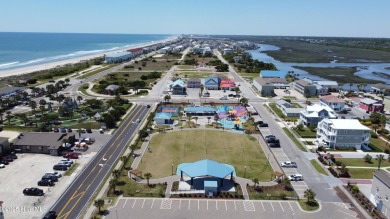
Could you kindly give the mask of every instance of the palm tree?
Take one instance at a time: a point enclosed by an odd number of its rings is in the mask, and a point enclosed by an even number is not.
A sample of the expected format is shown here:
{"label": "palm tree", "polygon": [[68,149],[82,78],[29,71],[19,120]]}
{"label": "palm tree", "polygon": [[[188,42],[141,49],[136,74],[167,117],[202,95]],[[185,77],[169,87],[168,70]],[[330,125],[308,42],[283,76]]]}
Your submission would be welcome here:
{"label": "palm tree", "polygon": [[70,81],[70,79],[68,78],[66,78],[65,81],[67,84],[68,85]]}
{"label": "palm tree", "polygon": [[147,180],[147,185],[150,186],[149,181],[149,180],[152,176],[152,174],[148,172],[149,173],[145,173],[144,176]]}
{"label": "palm tree", "polygon": [[30,106],[35,116],[35,110],[37,106],[36,102],[33,100],[30,101]]}
{"label": "palm tree", "polygon": [[248,99],[243,97],[243,98],[240,99],[240,103],[245,106],[247,103],[248,105]]}
{"label": "palm tree", "polygon": [[311,202],[311,200],[313,200],[315,198],[316,194],[312,189],[307,189],[306,191],[305,189],[304,196],[306,199],[307,197],[307,202]]}
{"label": "palm tree", "polygon": [[379,154],[379,156],[378,154],[376,159],[378,160],[378,171],[380,169],[381,163],[382,163],[384,159],[384,155],[383,154]]}
{"label": "palm tree", "polygon": [[112,171],[112,174],[114,179],[118,179],[120,175],[120,170],[116,169]]}
{"label": "palm tree", "polygon": [[80,96],[77,96],[77,100],[79,101],[79,104],[81,104],[81,100],[82,100],[84,99]]}
{"label": "palm tree", "polygon": [[20,117],[20,118],[23,122],[26,127],[27,125],[27,124],[29,121],[29,119],[25,113],[22,113]]}
{"label": "palm tree", "polygon": [[170,95],[166,95],[164,98],[165,103],[166,102],[170,102],[168,101],[172,98],[171,97]]}
{"label": "palm tree", "polygon": [[137,146],[136,144],[131,144],[129,147],[131,151],[130,153],[131,157],[133,155],[135,150]]}
{"label": "palm tree", "polygon": [[344,85],[344,83],[339,83],[338,86],[339,86],[339,90],[341,90]]}
{"label": "palm tree", "polygon": [[94,201],[94,206],[98,208],[99,212],[100,213],[101,213],[101,209],[104,205],[104,200],[103,199],[99,199]]}
{"label": "palm tree", "polygon": [[372,126],[373,130],[374,128],[375,134],[377,131],[378,127],[379,126],[375,124],[373,125]]}
{"label": "palm tree", "polygon": [[257,188],[257,186],[259,183],[259,182],[258,178],[255,178],[251,181],[253,181],[255,187],[256,186]]}
{"label": "palm tree", "polygon": [[113,189],[114,194],[116,192],[116,188],[118,181],[118,179],[114,178],[109,181],[109,185],[110,189]]}
{"label": "palm tree", "polygon": [[203,94],[204,89],[204,85],[202,84],[201,83],[200,92],[200,96],[204,95]]}
{"label": "palm tree", "polygon": [[13,116],[12,117],[11,111],[7,111],[6,114],[7,112],[6,119],[8,120],[8,124],[11,125],[10,120],[11,120]]}

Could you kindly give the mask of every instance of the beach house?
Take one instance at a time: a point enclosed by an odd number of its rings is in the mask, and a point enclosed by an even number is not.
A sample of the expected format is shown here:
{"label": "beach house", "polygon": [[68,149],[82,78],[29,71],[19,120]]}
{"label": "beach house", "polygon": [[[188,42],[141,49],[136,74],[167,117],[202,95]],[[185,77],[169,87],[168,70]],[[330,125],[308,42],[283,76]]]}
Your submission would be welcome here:
{"label": "beach house", "polygon": [[187,80],[187,88],[200,88],[201,86],[201,80],[198,78],[191,78]]}
{"label": "beach house", "polygon": [[382,101],[380,100],[376,100],[368,98],[364,98],[360,100],[359,107],[360,108],[369,113],[382,112],[384,111],[384,105]]}
{"label": "beach house", "polygon": [[209,90],[217,90],[219,89],[220,79],[217,77],[208,77],[210,78],[205,78],[204,81],[204,87]]}
{"label": "beach house", "polygon": [[130,52],[119,52],[121,53],[117,53],[106,55],[105,58],[105,62],[110,63],[119,63],[127,61],[133,58],[133,54]]}
{"label": "beach house", "polygon": [[333,95],[328,95],[320,97],[320,104],[323,106],[328,106],[334,110],[335,112],[339,112],[343,110],[345,106],[345,101]]}
{"label": "beach house", "polygon": [[385,217],[389,218],[390,216],[390,200],[389,202],[390,194],[390,173],[384,170],[376,170],[373,175],[373,179],[371,188],[370,201],[374,204],[378,211],[382,212],[383,213]]}
{"label": "beach house", "polygon": [[369,143],[370,135],[370,129],[362,124],[356,119],[324,119],[318,123],[317,130],[317,141],[320,145],[334,149],[337,147],[342,148],[350,148],[352,147],[358,150],[360,150],[362,146],[366,148]]}
{"label": "beach house", "polygon": [[186,91],[184,81],[180,79],[179,79],[175,80],[175,81],[171,83],[170,87],[172,92],[172,94],[177,95],[182,95],[186,94]]}
{"label": "beach house", "polygon": [[297,91],[302,94],[306,97],[306,96],[310,97],[311,96],[315,96],[317,93],[317,86],[311,83],[306,80],[302,79],[303,80],[298,80],[293,82],[293,88]]}
{"label": "beach house", "polygon": [[236,86],[235,81],[232,79],[224,79],[223,81],[222,79],[220,86],[222,90],[234,90],[234,89]]}
{"label": "beach house", "polygon": [[280,100],[276,102],[276,105],[282,112],[286,117],[299,117],[302,110],[302,108],[293,107],[293,104],[290,103],[284,100]]}
{"label": "beach house", "polygon": [[307,126],[314,125],[316,128],[320,121],[326,118],[329,119],[337,119],[338,117],[334,110],[328,106],[322,106],[318,104],[313,104],[315,105],[307,106],[301,111],[300,116],[299,123],[303,124]]}

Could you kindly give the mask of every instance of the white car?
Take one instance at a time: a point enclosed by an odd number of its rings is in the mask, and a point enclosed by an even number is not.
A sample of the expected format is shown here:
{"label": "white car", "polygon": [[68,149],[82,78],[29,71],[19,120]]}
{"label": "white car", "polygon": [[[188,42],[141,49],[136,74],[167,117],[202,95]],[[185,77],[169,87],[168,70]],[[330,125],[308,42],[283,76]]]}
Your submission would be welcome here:
{"label": "white car", "polygon": [[281,163],[281,166],[284,167],[289,167],[296,168],[297,166],[296,162],[286,161],[285,161]]}
{"label": "white car", "polygon": [[70,159],[63,159],[59,161],[62,162],[69,162],[71,164],[75,163]]}
{"label": "white car", "polygon": [[303,176],[300,174],[291,174],[293,175],[289,175],[288,177],[290,181],[303,181]]}
{"label": "white car", "polygon": [[0,164],[0,168],[5,168],[5,165],[4,164]]}
{"label": "white car", "polygon": [[62,174],[61,174],[57,172],[46,172],[45,175],[48,174],[55,176],[58,178],[62,177]]}

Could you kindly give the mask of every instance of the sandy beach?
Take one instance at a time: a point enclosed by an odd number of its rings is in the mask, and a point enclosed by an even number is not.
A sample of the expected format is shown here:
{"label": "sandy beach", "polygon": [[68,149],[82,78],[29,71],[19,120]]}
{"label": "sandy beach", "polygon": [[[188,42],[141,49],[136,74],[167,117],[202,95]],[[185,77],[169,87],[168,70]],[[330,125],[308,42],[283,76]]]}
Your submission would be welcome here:
{"label": "sandy beach", "polygon": [[0,70],[0,78],[4,78],[6,77],[20,75],[27,74],[38,71],[45,70],[53,68],[57,66],[64,66],[62,65],[77,63],[81,61],[103,56],[105,54],[111,54],[125,51],[126,50],[135,48],[148,46],[160,43],[163,43],[177,39],[177,36],[173,36],[164,40],[158,41],[142,44],[135,45],[127,48],[112,51],[86,56],[76,58],[53,62],[43,64],[24,67],[12,69]]}

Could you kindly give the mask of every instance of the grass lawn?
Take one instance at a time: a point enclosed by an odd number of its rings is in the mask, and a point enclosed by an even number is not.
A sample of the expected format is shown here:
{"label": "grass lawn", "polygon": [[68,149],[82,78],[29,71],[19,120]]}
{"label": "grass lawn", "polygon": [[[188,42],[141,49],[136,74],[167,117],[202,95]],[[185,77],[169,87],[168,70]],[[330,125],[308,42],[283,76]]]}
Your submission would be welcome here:
{"label": "grass lawn", "polygon": [[[257,187],[251,186],[247,186],[247,190],[250,198],[251,200],[255,199],[259,200],[282,200],[283,198],[283,196],[290,197],[294,197],[295,195],[294,191],[288,191],[284,189],[283,190],[283,186],[279,185],[275,186],[269,186],[259,187],[263,189],[263,191],[261,192],[256,192],[255,189]],[[271,194],[270,198],[266,195]]]}
{"label": "grass lawn", "polygon": [[292,103],[292,107],[295,108],[303,108],[300,104],[296,103]]}
{"label": "grass lawn", "polygon": [[[311,206],[307,204],[307,199],[301,199],[298,201],[302,209],[306,211],[314,211],[318,209],[319,207],[319,205],[318,204],[315,206]],[[319,203],[317,201],[315,202]]]}
{"label": "grass lawn", "polygon": [[283,119],[285,119],[286,116],[285,116],[281,110],[277,107],[275,103],[269,103],[269,106],[278,116],[279,117]]}
{"label": "grass lawn", "polygon": [[186,65],[178,65],[177,68],[177,70],[195,70],[195,67],[194,66]]}
{"label": "grass lawn", "polygon": [[309,161],[311,162],[311,163],[319,173],[326,175],[328,175],[327,173],[319,163],[314,159],[313,159]]}
{"label": "grass lawn", "polygon": [[330,68],[310,67],[306,67],[292,66],[295,68],[303,70],[313,75],[314,75],[327,79],[336,81],[340,83],[347,83],[345,84],[354,83],[380,83],[379,81],[375,80],[367,79],[356,76],[353,74],[358,70],[354,67],[340,67]]}
{"label": "grass lawn", "polygon": [[351,176],[351,178],[356,179],[372,179],[373,177],[373,173],[378,169],[372,169],[354,168],[347,168],[350,170],[348,171]]}
{"label": "grass lawn", "polygon": [[286,134],[295,144],[298,148],[305,152],[307,151],[305,147],[300,143],[290,131],[291,130],[287,130],[289,129],[285,127],[283,129]]}
{"label": "grass lawn", "polygon": [[[134,69],[131,68],[127,68],[132,70],[140,68],[139,67],[144,71],[164,71],[168,70],[175,64],[176,64],[178,59],[174,59],[172,58],[168,59],[164,59],[158,58],[160,59],[156,59],[155,58],[156,62],[150,61],[152,60],[146,61],[138,61],[138,64],[133,64],[134,68]],[[144,66],[142,66],[144,62],[145,63],[147,64]]]}
{"label": "grass lawn", "polygon": [[80,76],[76,77],[78,79],[84,79],[99,73],[105,70],[109,69],[118,65],[120,64],[110,64],[108,65],[103,67],[95,70],[89,71],[85,73]]}
{"label": "grass lawn", "polygon": [[386,142],[379,138],[371,138],[370,136],[370,143],[372,144],[383,151],[386,149],[390,149],[390,144],[387,144],[386,146]]}
{"label": "grass lawn", "polygon": [[101,124],[98,122],[84,122],[86,123],[81,123],[70,126],[69,128],[75,129],[84,128],[89,129],[87,128],[94,129],[99,129],[101,128]]}
{"label": "grass lawn", "polygon": [[245,79],[250,78],[251,79],[255,78],[259,76],[259,73],[239,73],[239,75]]}
{"label": "grass lawn", "polygon": [[76,163],[70,167],[64,174],[64,176],[70,176],[77,168],[80,164],[78,163]]}
{"label": "grass lawn", "polygon": [[[378,167],[378,161],[375,156],[374,158],[373,156],[372,163],[369,163],[365,162],[363,158],[336,158],[337,161],[340,161],[347,166],[351,166],[368,167]],[[386,159],[387,157],[385,156],[385,160],[382,161],[381,166],[382,167],[390,167],[390,162]]]}
{"label": "grass lawn", "polygon": [[314,131],[312,131],[308,128],[304,127],[303,130],[298,130],[300,129],[293,128],[293,130],[303,138],[316,138],[316,131],[312,132]]}
{"label": "grass lawn", "polygon": [[246,135],[227,132],[208,130],[193,130],[189,131],[180,131],[160,134],[151,139],[150,145],[152,152],[144,155],[138,168],[145,173],[148,172],[152,173],[153,178],[157,178],[169,176],[172,174],[171,166],[173,163],[176,170],[178,164],[198,161],[204,159],[211,159],[222,163],[226,163],[234,166],[236,170],[237,176],[243,177],[246,168],[245,178],[257,178],[261,181],[270,181],[273,172],[262,149],[255,138],[251,138]]}
{"label": "grass lawn", "polygon": [[[178,74],[179,77],[184,78],[205,78],[209,77],[213,74],[215,74],[215,72],[203,72],[193,71],[195,72],[187,71],[176,71],[172,74],[174,75]],[[226,76],[229,74],[227,73],[218,73],[221,75]],[[187,76],[187,77],[184,76],[188,75]]]}
{"label": "grass lawn", "polygon": [[87,90],[89,86],[88,84],[84,85],[83,85],[78,88],[78,91],[82,92],[84,95],[89,96],[91,96],[87,93],[86,89]]}

